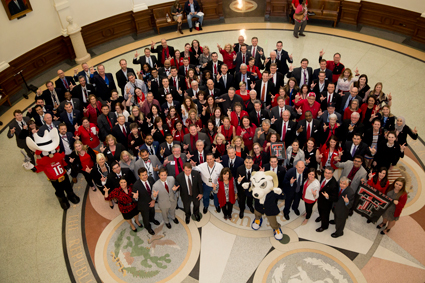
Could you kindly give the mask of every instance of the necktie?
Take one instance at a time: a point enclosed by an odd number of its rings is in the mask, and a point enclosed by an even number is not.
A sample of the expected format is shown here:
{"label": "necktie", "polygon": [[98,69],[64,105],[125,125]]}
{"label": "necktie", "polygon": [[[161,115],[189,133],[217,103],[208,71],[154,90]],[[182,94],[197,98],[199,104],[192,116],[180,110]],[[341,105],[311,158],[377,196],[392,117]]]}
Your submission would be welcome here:
{"label": "necktie", "polygon": [[172,146],[170,144],[169,147],[170,152],[172,152]]}
{"label": "necktie", "polygon": [[70,123],[73,125],[73,120],[72,113],[68,113]]}
{"label": "necktie", "polygon": [[215,62],[214,67],[214,74],[216,77],[217,73],[217,65]]}
{"label": "necktie", "polygon": [[340,187],[338,197],[340,197],[342,193],[342,189]]}
{"label": "necktie", "polygon": [[203,162],[203,158],[202,153],[200,153],[199,158],[200,164],[204,163]]}
{"label": "necktie", "polygon": [[121,178],[121,174],[117,174],[118,178]]}
{"label": "necktie", "polygon": [[243,63],[245,63],[245,55],[243,55]]}
{"label": "necktie", "polygon": [[24,126],[24,124],[21,120],[20,124],[21,130]]}
{"label": "necktie", "polygon": [[155,155],[155,154],[154,150],[152,146],[150,146],[150,149],[151,155]]}
{"label": "necktie", "polygon": [[167,190],[167,193],[169,193],[169,188],[166,182],[164,182],[165,189]]}
{"label": "necktie", "polygon": [[300,192],[301,182],[302,182],[301,178],[301,174],[298,174],[297,183],[296,189],[296,193]]}
{"label": "necktie", "polygon": [[110,120],[108,116],[106,116],[106,118],[111,129],[112,129],[112,125]]}
{"label": "necktie", "polygon": [[233,169],[234,165],[233,161],[231,161],[230,164],[230,166],[229,166],[231,170]]}
{"label": "necktie", "polygon": [[168,94],[168,88],[165,89],[165,94]]}
{"label": "necktie", "polygon": [[283,127],[281,140],[284,141],[285,141],[286,131],[286,122],[283,122]]}
{"label": "necktie", "polygon": [[145,186],[147,191],[148,191],[149,194],[151,194],[151,190],[149,184],[148,186],[148,182],[145,182]]}
{"label": "necktie", "polygon": [[224,75],[223,78],[224,86],[226,89],[226,84],[227,82],[226,77],[228,76]]}
{"label": "necktie", "polygon": [[148,57],[148,62],[151,68],[153,68],[151,59],[152,58]]}
{"label": "necktie", "polygon": [[125,126],[122,126],[122,130],[125,137],[127,137],[127,135],[126,131]]}
{"label": "necktie", "polygon": [[210,95],[213,96],[213,90],[210,90]]}
{"label": "necktie", "polygon": [[280,117],[283,118],[283,111],[284,113],[283,107],[281,110]]}
{"label": "necktie", "polygon": [[261,97],[261,101],[264,101],[265,97],[266,87],[266,85],[263,81],[263,85]]}
{"label": "necktie", "polygon": [[278,60],[281,60],[281,54],[282,53],[278,52]]}
{"label": "necktie", "polygon": [[66,89],[69,89],[68,83],[67,83],[66,79],[63,79],[63,83]]}
{"label": "necktie", "polygon": [[249,170],[247,173],[247,181],[250,181],[251,173]]}
{"label": "necktie", "polygon": [[256,47],[253,47],[252,54],[255,59],[255,56],[256,52],[254,51],[256,51],[255,48]]}
{"label": "necktie", "polygon": [[273,75],[273,81],[275,87],[276,85],[276,78],[275,80],[276,74]]}
{"label": "necktie", "polygon": [[328,96],[328,102],[327,102],[329,106],[330,101],[331,103],[331,99],[332,95],[330,93]]}
{"label": "necktie", "polygon": [[86,87],[83,88],[84,94],[84,99],[85,101],[83,102],[86,102],[88,98],[87,96],[87,92]]}
{"label": "necktie", "polygon": [[306,132],[307,136],[307,141],[310,137],[311,130],[310,127],[310,123],[308,123],[307,126],[307,134]]}
{"label": "necktie", "polygon": [[304,75],[304,84],[307,84],[307,76],[305,68],[303,71]]}
{"label": "necktie", "polygon": [[186,75],[188,70],[186,66],[185,71],[185,77]]}
{"label": "necktie", "polygon": [[324,187],[326,183],[326,178],[322,183],[320,190],[322,190]]}
{"label": "necktie", "polygon": [[258,112],[257,114],[258,124],[261,125],[260,123],[261,119],[260,117],[260,113]]}
{"label": "necktie", "polygon": [[175,88],[176,87],[177,89],[176,82],[176,78],[173,78],[173,83]]}
{"label": "necktie", "polygon": [[188,177],[188,181],[189,195],[192,196],[192,183],[190,177]]}
{"label": "necktie", "polygon": [[53,128],[52,124],[51,126],[50,124],[49,129],[52,130]]}
{"label": "necktie", "polygon": [[354,157],[356,150],[357,146],[354,146],[352,152],[351,153],[352,157]]}

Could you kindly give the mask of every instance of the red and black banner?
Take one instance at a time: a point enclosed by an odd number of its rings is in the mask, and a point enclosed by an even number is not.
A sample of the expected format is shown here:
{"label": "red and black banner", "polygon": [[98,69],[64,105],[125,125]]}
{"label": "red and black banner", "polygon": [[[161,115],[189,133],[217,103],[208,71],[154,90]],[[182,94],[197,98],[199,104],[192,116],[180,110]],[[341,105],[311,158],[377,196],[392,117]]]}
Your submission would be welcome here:
{"label": "red and black banner", "polygon": [[364,216],[368,219],[375,223],[388,208],[389,208],[393,201],[394,200],[365,183],[361,183],[355,195],[354,210],[358,213]]}

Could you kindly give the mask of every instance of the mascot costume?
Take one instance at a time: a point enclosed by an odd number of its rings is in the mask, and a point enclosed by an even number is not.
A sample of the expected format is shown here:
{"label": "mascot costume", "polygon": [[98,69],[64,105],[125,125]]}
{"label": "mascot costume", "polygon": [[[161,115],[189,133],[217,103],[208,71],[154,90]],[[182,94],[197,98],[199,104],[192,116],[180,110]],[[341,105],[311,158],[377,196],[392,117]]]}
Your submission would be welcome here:
{"label": "mascot costume", "polygon": [[35,152],[37,165],[35,166],[29,162],[25,162],[22,166],[26,169],[37,173],[44,172],[48,179],[56,190],[56,195],[62,208],[65,210],[70,207],[68,200],[75,204],[79,203],[80,199],[73,191],[69,178],[65,169],[66,164],[64,160],[65,154],[64,152],[59,152],[59,135],[57,129],[53,128],[50,132],[46,130],[43,137],[38,134],[34,134],[34,141],[28,136],[26,140],[27,145],[31,150]]}
{"label": "mascot costume", "polygon": [[280,188],[278,188],[278,179],[276,173],[269,171],[265,172],[260,171],[256,172],[253,172],[250,181],[245,183],[242,185],[248,195],[252,196],[255,200],[255,212],[254,210],[255,218],[250,227],[254,230],[259,230],[263,222],[262,215],[265,214],[274,232],[274,236],[276,240],[280,240],[284,237],[276,218],[280,211],[278,207],[278,200],[284,199],[285,197]]}

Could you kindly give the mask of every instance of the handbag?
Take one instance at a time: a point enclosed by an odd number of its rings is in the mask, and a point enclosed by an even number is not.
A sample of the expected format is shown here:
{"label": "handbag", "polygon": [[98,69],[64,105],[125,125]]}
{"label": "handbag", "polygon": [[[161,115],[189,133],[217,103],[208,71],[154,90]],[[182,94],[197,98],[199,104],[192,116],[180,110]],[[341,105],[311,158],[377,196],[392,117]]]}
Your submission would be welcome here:
{"label": "handbag", "polygon": [[294,14],[294,19],[300,21],[302,21],[304,17],[304,13],[300,14],[301,15]]}

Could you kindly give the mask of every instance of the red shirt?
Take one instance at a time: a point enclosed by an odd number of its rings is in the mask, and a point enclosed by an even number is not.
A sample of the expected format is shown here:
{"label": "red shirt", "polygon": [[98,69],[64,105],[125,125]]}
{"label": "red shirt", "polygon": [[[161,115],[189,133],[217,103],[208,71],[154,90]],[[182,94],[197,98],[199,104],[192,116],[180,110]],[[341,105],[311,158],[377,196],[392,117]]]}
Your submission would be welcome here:
{"label": "red shirt", "polygon": [[[237,130],[237,128],[239,125],[239,120],[237,115],[235,111],[232,111],[231,114],[231,125],[233,125]],[[242,110],[241,111],[239,115],[239,117],[240,119],[245,116],[248,116],[248,113],[246,111]]]}
{"label": "red shirt", "polygon": [[[219,201],[220,207],[222,207],[226,205],[226,196],[225,192],[224,183],[223,181],[218,181],[218,185],[219,185],[217,196]],[[232,176],[232,179],[229,180],[229,202],[233,204],[234,204],[236,199],[235,199],[234,180]]]}
{"label": "red shirt", "polygon": [[51,180],[56,180],[65,175],[67,171],[63,168],[67,165],[66,164],[64,160],[65,154],[64,152],[61,153],[55,153],[53,157],[54,158],[46,157],[48,156],[40,158],[42,159],[37,159],[37,165],[35,166],[36,170],[37,173],[42,172],[44,172],[48,179]]}
{"label": "red shirt", "polygon": [[177,131],[176,129],[176,132],[174,134],[174,141],[179,141],[179,142],[183,143],[184,135],[188,133],[189,133],[187,128],[183,128],[182,131]]}
{"label": "red shirt", "polygon": [[94,164],[93,162],[90,155],[87,152],[83,155],[79,155],[80,160],[82,168],[81,166],[81,170],[84,171],[88,166],[89,170],[91,167],[92,169]]}
{"label": "red shirt", "polygon": [[245,102],[249,100],[250,100],[250,98],[249,91],[246,91],[248,92],[244,95],[241,95],[241,94],[240,90],[236,90],[235,93],[240,96],[243,100]]}
{"label": "red shirt", "polygon": [[236,53],[235,51],[230,52],[232,53],[230,54],[223,49],[221,49],[220,52],[222,54],[223,58],[223,63],[225,63],[228,67],[228,69],[232,69],[236,66],[233,65],[233,56],[237,54]]}
{"label": "red shirt", "polygon": [[257,75],[256,80],[262,80],[262,75],[258,67],[254,65],[252,68],[248,65],[247,67],[247,71],[252,73],[256,73]]}
{"label": "red shirt", "polygon": [[[325,167],[329,156],[330,149],[328,148],[327,147],[325,143],[320,149],[320,152],[322,155],[321,161],[323,169]],[[338,169],[335,165],[336,163],[334,159],[335,156],[338,156],[341,149],[337,150],[334,150],[332,153],[331,161],[330,163],[331,165],[335,170]]]}
{"label": "red shirt", "polygon": [[314,119],[318,118],[317,117],[317,114],[320,109],[320,103],[319,103],[316,101],[314,101],[313,106],[310,106],[307,99],[303,99],[297,102],[296,104],[294,99],[293,101],[296,107],[301,107],[302,109],[302,113],[301,117],[296,121],[299,121],[305,119],[305,112],[309,110],[310,111],[312,112],[313,118]]}
{"label": "red shirt", "polygon": [[181,57],[180,56],[179,61],[178,63],[173,57],[170,61],[170,65],[172,66],[176,66],[177,70],[180,66],[183,66],[183,58]]}
{"label": "red shirt", "polygon": [[102,105],[100,101],[97,101],[96,103],[96,107],[93,107],[90,103],[87,107],[87,110],[89,111],[84,112],[84,116],[89,118],[89,122],[92,123],[97,126],[97,121],[98,113],[102,113],[101,111]]}
{"label": "red shirt", "polygon": [[111,189],[109,192],[108,197],[104,199],[106,200],[110,200],[114,199],[114,198],[118,200],[118,206],[121,213],[127,213],[133,210],[137,205],[132,199],[132,188],[128,186],[128,194],[125,193],[122,189],[123,188],[115,188],[117,189],[109,188]]}
{"label": "red shirt", "polygon": [[234,126],[232,125],[230,125],[230,128],[226,130],[223,125],[220,126],[221,132],[221,134],[223,134],[227,142],[231,142],[232,138],[233,138],[233,134]]}
{"label": "red shirt", "polygon": [[79,136],[82,143],[88,146],[93,149],[97,147],[98,146],[100,142],[97,134],[95,135],[93,134],[92,129],[94,128],[98,134],[99,130],[95,124],[91,123],[90,122],[90,126],[89,130],[86,129],[82,126],[79,127],[77,131],[76,130],[74,134],[75,136]]}
{"label": "red shirt", "polygon": [[[348,106],[344,111],[343,120],[347,119],[351,119],[351,115],[353,112]],[[360,108],[355,112],[358,112],[360,114],[362,111],[362,109]]]}
{"label": "red shirt", "polygon": [[252,150],[253,144],[253,140],[255,135],[255,131],[257,127],[253,124],[252,124],[249,129],[243,129],[239,126],[237,129],[236,134],[237,136],[241,136],[242,131],[245,130],[246,132],[242,137],[245,146],[248,150]]}
{"label": "red shirt", "polygon": [[[367,183],[367,184],[376,189],[382,193],[385,194],[386,190],[387,190],[389,185],[389,181],[387,181],[384,187],[381,186],[381,182],[379,179],[376,184],[373,181],[373,176],[371,180],[370,178]],[[374,175],[377,173],[372,174]]]}
{"label": "red shirt", "polygon": [[[333,74],[332,76],[332,80],[335,84],[337,82],[340,75],[344,72],[345,68],[343,64],[341,63],[335,64],[335,62],[333,61],[326,61],[327,65],[326,66],[327,69],[331,70]],[[342,70],[334,71],[335,67],[337,67],[337,69],[341,69]]]}

